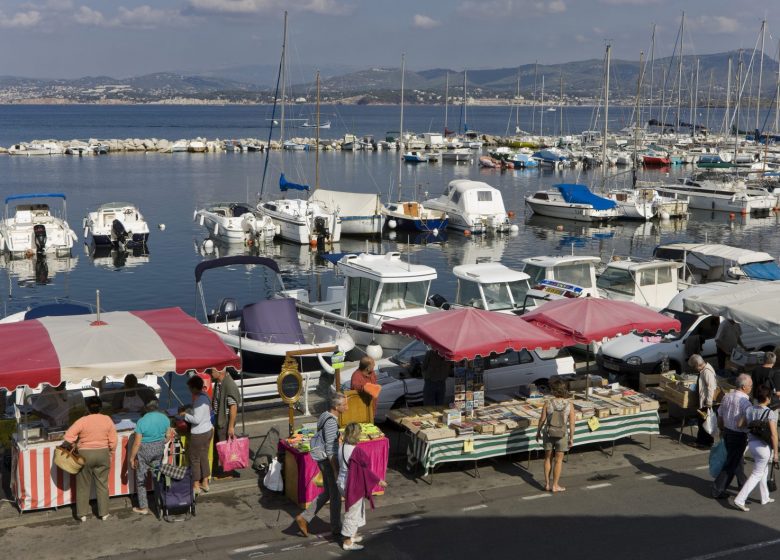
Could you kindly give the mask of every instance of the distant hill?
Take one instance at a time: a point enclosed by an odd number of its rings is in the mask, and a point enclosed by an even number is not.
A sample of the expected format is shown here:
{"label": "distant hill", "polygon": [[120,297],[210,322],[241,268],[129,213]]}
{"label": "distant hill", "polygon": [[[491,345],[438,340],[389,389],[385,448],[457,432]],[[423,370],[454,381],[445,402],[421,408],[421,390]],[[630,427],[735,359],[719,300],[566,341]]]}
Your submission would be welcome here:
{"label": "distant hill", "polygon": [[[271,102],[279,68],[272,65],[244,65],[197,73],[162,72],[128,78],[100,76],[53,80],[0,76],[0,102],[22,102],[29,99],[60,100],[67,102],[153,102],[184,98],[208,101],[241,102]],[[592,59],[558,64],[525,64],[518,67],[467,70],[468,95],[474,98],[512,98],[519,84],[520,93],[524,98],[540,97],[544,83],[545,99],[558,98],[562,80],[564,96],[570,101],[601,98],[603,86],[604,60]],[[380,102],[398,103],[400,97],[400,68],[378,67],[358,70],[346,65],[335,64],[320,68],[323,101]],[[724,101],[730,59],[733,63],[732,75],[736,75],[738,52],[731,52],[683,57],[682,100],[690,99],[697,60],[699,64],[699,100],[704,104],[712,81],[712,99],[720,104]],[[463,69],[434,68],[416,71],[406,70],[405,83],[408,103],[441,103],[448,77],[451,97],[462,97]],[[639,67],[639,61],[613,60],[611,64],[610,99],[626,101],[635,98]],[[667,98],[677,91],[678,60],[666,57],[656,60],[652,72],[654,97],[658,102],[664,80]],[[289,97],[313,99],[315,66],[305,66],[288,70]],[[765,55],[761,98],[768,101],[774,97],[778,62]],[[750,51],[743,54],[743,75],[748,77],[743,96],[754,97],[757,87],[759,62],[755,60],[750,64]],[[647,67],[642,97],[648,96],[651,71]]]}

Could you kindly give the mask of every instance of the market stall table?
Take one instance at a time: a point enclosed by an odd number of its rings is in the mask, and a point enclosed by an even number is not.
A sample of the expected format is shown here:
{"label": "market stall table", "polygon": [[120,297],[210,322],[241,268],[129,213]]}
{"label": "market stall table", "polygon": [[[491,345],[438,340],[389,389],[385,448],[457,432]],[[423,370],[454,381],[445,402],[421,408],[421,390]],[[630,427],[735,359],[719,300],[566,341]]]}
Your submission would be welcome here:
{"label": "market stall table", "polygon": [[[305,507],[323,492],[323,488],[316,485],[314,480],[319,471],[317,464],[311,457],[309,451],[301,451],[284,440],[279,440],[279,450],[285,450],[284,479],[285,495],[292,501],[300,506]],[[371,469],[381,480],[385,480],[389,454],[389,441],[386,436],[376,439],[358,442],[358,446],[365,450],[369,456]],[[376,495],[384,494],[382,488],[377,485],[372,492]]]}
{"label": "market stall table", "polygon": [[[473,436],[448,438],[425,441],[418,437],[412,437],[408,453],[411,462],[421,465],[425,476],[429,475],[437,465],[450,462],[469,461],[505,456],[523,452],[543,450],[542,442],[535,439],[537,426],[530,426],[525,429],[490,435],[473,434]],[[578,420],[575,425],[574,447],[595,443],[614,442],[619,439],[639,435],[659,435],[659,417],[656,410],[634,414],[614,416],[599,419],[599,428],[592,432],[588,426],[588,419]]]}

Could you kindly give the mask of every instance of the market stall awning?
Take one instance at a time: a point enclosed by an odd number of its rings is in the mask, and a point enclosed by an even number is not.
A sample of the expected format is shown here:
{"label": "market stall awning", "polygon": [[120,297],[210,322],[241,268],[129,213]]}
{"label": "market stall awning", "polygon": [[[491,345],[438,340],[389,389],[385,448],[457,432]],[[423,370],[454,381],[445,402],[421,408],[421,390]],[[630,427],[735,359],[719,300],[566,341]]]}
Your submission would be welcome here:
{"label": "market stall awning", "polygon": [[716,315],[733,320],[739,323],[748,324],[758,329],[780,337],[780,282],[742,282],[726,288],[709,293],[685,297],[683,303],[685,310],[689,312]]}
{"label": "market stall awning", "polygon": [[521,320],[517,316],[504,314],[472,308],[464,308],[417,316],[411,318],[387,321],[382,324],[382,331],[404,334],[420,340],[432,348],[448,360],[457,361],[504,352],[508,350],[557,348],[566,345],[564,341],[553,333],[546,332]]}
{"label": "market stall awning", "polygon": [[545,303],[537,309],[522,316],[528,322],[568,340],[567,345],[586,344],[632,332],[651,333],[679,331],[681,327],[679,321],[646,307],[631,302],[587,297],[589,298],[563,299]]}
{"label": "market stall awning", "polygon": [[95,315],[54,316],[0,325],[0,388],[11,390],[21,385],[35,387],[44,382],[55,386],[63,381],[99,380],[108,375],[119,376],[131,373],[142,375],[150,373],[160,375],[173,371],[180,373],[191,370],[203,371],[208,368],[240,367],[240,358],[215,335],[178,307],[153,310],[102,313],[98,322]]}

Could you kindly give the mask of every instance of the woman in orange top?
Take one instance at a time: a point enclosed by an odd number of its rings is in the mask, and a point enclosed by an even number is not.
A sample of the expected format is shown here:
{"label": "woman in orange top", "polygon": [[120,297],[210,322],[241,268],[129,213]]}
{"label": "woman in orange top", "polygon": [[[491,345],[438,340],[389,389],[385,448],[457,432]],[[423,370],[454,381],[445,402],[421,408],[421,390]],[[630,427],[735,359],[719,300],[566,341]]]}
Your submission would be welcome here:
{"label": "woman in orange top", "polygon": [[113,421],[109,416],[101,414],[102,402],[99,397],[89,397],[84,400],[89,414],[77,420],[67,431],[64,438],[67,443],[77,446],[79,454],[85,459],[85,464],[76,476],[76,490],[77,494],[76,515],[81,522],[86,522],[92,483],[94,479],[96,491],[98,516],[103,522],[109,517],[108,510],[109,497],[108,488],[108,478],[110,467],[111,455],[117,446],[117,433]]}
{"label": "woman in orange top", "polygon": [[377,376],[375,370],[375,362],[370,356],[365,356],[360,359],[358,367],[353,374],[351,378],[351,389],[356,391],[361,394],[364,402],[371,403],[374,416],[376,412],[378,394],[377,390],[382,388],[377,383]]}

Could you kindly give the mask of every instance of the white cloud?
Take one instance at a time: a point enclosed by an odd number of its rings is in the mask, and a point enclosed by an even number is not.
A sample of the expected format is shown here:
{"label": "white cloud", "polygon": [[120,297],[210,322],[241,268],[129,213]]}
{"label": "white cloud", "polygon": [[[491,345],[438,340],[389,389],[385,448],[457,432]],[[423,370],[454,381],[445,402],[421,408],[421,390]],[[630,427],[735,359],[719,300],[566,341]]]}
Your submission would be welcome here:
{"label": "white cloud", "polygon": [[80,6],[73,16],[74,20],[79,24],[93,26],[102,26],[106,24],[106,20],[102,13],[96,10],[94,10],[86,6]]}
{"label": "white cloud", "polygon": [[81,25],[99,27],[120,27],[150,29],[182,23],[186,18],[178,12],[155,9],[148,5],[142,5],[132,9],[119,7],[117,16],[107,17],[101,12],[85,6],[80,6],[73,16],[74,20]]}
{"label": "white cloud", "polygon": [[232,16],[238,16],[274,12],[278,13],[284,10],[292,10],[298,12],[309,12],[327,15],[340,15],[349,13],[349,7],[337,0],[297,0],[291,3],[285,0],[188,0],[188,6],[190,11],[195,13],[214,14]]}
{"label": "white cloud", "polygon": [[565,12],[567,8],[565,0],[547,0],[543,1],[533,0],[464,0],[456,7],[456,11],[468,17],[489,19],[499,17],[506,17],[512,14],[534,15],[543,14],[553,14]]}
{"label": "white cloud", "polygon": [[432,18],[429,16],[420,14],[416,14],[413,18],[413,26],[419,28],[426,29],[430,29],[439,26],[441,22]]}
{"label": "white cloud", "polygon": [[692,28],[706,31],[710,33],[727,34],[731,34],[736,33],[740,30],[741,26],[737,19],[724,16],[714,16],[704,15],[693,19]]}
{"label": "white cloud", "polygon": [[29,28],[37,26],[41,22],[42,18],[41,13],[36,10],[29,10],[24,12],[18,12],[11,16],[7,16],[0,12],[0,27],[5,28]]}

